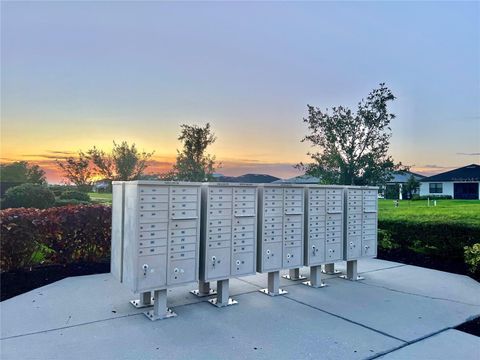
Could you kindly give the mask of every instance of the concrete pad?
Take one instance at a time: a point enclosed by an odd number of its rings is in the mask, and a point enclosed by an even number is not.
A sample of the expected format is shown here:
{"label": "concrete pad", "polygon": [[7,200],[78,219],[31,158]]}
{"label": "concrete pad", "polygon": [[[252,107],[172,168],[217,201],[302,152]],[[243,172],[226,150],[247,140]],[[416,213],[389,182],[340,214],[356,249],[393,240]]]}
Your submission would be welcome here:
{"label": "concrete pad", "polygon": [[240,305],[219,309],[205,303],[200,303],[177,307],[178,317],[162,321],[152,322],[142,315],[97,322],[63,329],[7,339],[2,341],[2,359],[26,359],[30,358],[43,359],[85,359],[89,358],[102,359],[144,359],[149,358],[182,359],[202,358],[208,359],[362,359],[379,354],[401,345],[402,342],[282,297],[269,297],[256,292],[238,296]]}
{"label": "concrete pad", "polygon": [[[247,282],[260,288],[266,288],[268,279],[268,273],[257,273],[256,275],[246,276],[238,279],[240,279]],[[294,281],[282,278],[282,275],[286,275],[290,272],[287,270],[283,270],[279,272],[281,277],[280,280],[280,287],[286,287],[294,285],[301,284],[301,282],[306,280],[298,281]],[[300,274],[304,276],[308,279],[310,275],[310,267],[301,267],[300,270]],[[322,278],[326,280],[338,277],[338,275],[332,275],[322,274]]]}
{"label": "concrete pad", "polygon": [[480,314],[480,306],[468,305],[455,302],[434,299],[393,291],[383,288],[336,278],[329,281],[330,286],[322,289],[315,289],[302,286],[295,286],[289,287],[287,297],[339,316],[395,337],[405,341],[411,341],[432,334],[448,327],[457,326],[473,316]]}
{"label": "concrete pad", "polygon": [[[137,309],[128,302],[138,297],[121,284],[110,274],[95,275],[67,278],[7,300],[0,303],[1,323],[0,333],[2,338],[48,330],[95,321],[122,317],[142,313],[146,309]],[[173,307],[206,301],[210,298],[200,298],[193,295],[188,291],[196,288],[196,282],[179,287],[168,289],[168,306]],[[230,279],[230,289],[232,296],[239,294],[256,291],[257,287],[236,279]]]}
{"label": "concrete pad", "polygon": [[[358,268],[358,273],[366,273],[373,272],[386,269],[406,266],[405,264],[384,260],[369,258],[366,258],[357,260]],[[335,264],[335,268],[345,273],[346,271],[346,262],[344,261]]]}
{"label": "concrete pad", "polygon": [[480,357],[480,338],[457,330],[448,330],[431,337],[407,346],[379,358],[381,359],[390,360],[421,359],[450,360],[454,359],[471,360],[478,360]]}
{"label": "concrete pad", "polygon": [[370,285],[379,286],[394,290],[433,298],[444,299],[469,304],[480,305],[480,283],[467,276],[455,274],[414,266],[407,265],[405,266],[392,268],[366,274],[363,282]]}

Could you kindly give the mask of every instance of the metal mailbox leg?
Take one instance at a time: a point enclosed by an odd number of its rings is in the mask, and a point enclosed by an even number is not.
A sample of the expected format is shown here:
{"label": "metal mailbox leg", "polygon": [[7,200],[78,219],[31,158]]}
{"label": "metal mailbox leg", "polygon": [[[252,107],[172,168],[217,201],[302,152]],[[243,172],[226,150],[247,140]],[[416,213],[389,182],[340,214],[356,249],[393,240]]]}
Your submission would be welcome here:
{"label": "metal mailbox leg", "polygon": [[300,275],[300,269],[298,268],[294,268],[296,269],[290,269],[288,274],[282,276],[283,278],[294,281],[302,280],[306,279],[306,277],[302,275]]}
{"label": "metal mailbox leg", "polygon": [[280,283],[280,274],[279,270],[274,272],[269,272],[268,275],[268,288],[263,289],[259,290],[261,292],[270,296],[274,296],[283,295],[288,293],[287,291],[282,289],[279,287]]}
{"label": "metal mailbox leg", "polygon": [[321,288],[327,286],[322,280],[321,277],[321,273],[322,273],[321,269],[321,265],[317,265],[319,266],[311,266],[310,269],[310,280],[302,283],[305,285],[316,288]]}
{"label": "metal mailbox leg", "polygon": [[341,271],[337,270],[335,270],[335,264],[333,263],[329,263],[331,264],[326,264],[324,265],[324,269],[322,272],[325,274],[332,275],[341,274]]}
{"label": "metal mailbox leg", "polygon": [[214,290],[210,288],[210,283],[199,280],[198,285],[198,289],[192,290],[189,292],[199,297],[204,297],[214,295],[218,293]]}
{"label": "metal mailbox leg", "polygon": [[218,307],[223,307],[238,304],[238,302],[229,297],[229,279],[224,279],[226,280],[221,280],[217,281],[217,297],[209,300],[208,301],[212,304]]}
{"label": "metal mailbox leg", "polygon": [[139,299],[133,300],[130,301],[130,302],[134,307],[139,308],[143,308],[152,306],[154,302],[154,299],[155,298],[151,297],[151,292],[142,292],[144,293],[140,293],[140,295]]}
{"label": "metal mailbox leg", "polygon": [[340,277],[351,281],[363,280],[365,278],[360,276],[359,277],[357,270],[357,260],[350,260],[352,261],[347,261],[347,274]]}
{"label": "metal mailbox leg", "polygon": [[167,289],[161,290],[154,290],[154,297],[155,298],[154,305],[154,309],[149,311],[143,313],[152,321],[159,320],[177,316],[177,314],[167,307]]}

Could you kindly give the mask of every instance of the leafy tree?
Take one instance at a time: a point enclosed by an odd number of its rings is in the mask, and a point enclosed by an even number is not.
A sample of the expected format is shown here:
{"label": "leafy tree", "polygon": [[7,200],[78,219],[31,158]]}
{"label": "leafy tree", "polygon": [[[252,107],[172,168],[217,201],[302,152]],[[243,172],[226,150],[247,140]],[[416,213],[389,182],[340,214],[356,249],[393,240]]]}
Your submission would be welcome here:
{"label": "leafy tree", "polygon": [[403,186],[403,190],[407,193],[409,199],[411,199],[413,194],[416,193],[420,186],[420,183],[412,174],[407,181]]}
{"label": "leafy tree", "polygon": [[78,154],[78,157],[68,157],[63,161],[56,160],[57,165],[61,170],[65,178],[71,183],[75,184],[80,190],[85,191],[89,189],[91,185],[92,172],[89,159],[81,150]]}
{"label": "leafy tree", "polygon": [[105,153],[103,150],[100,150],[95,147],[88,151],[88,157],[92,162],[95,173],[109,180],[127,181],[136,180],[143,174],[148,165],[148,160],[152,157],[153,153],[141,152],[137,149],[135,143],[130,146],[124,141],[120,144],[113,142],[113,148],[110,154]]}
{"label": "leafy tree", "polygon": [[323,111],[319,108],[308,105],[308,117],[304,119],[310,132],[302,141],[308,141],[315,147],[320,147],[321,152],[309,152],[308,154],[314,162],[308,164],[299,163],[297,167],[306,171],[307,174],[321,178],[321,182],[332,184],[359,185],[380,185],[390,179],[392,171],[400,169],[402,163],[395,163],[392,157],[388,155],[391,133],[390,123],[396,116],[387,110],[387,104],[395,99],[393,93],[382,83],[379,88],[375,89],[364,99],[359,102],[356,112],[342,106],[332,108],[331,113],[329,110]]}
{"label": "leafy tree", "polygon": [[209,122],[204,127],[195,125],[181,125],[181,133],[178,139],[183,143],[183,148],[181,152],[177,150],[177,158],[172,171],[164,178],[186,181],[196,181],[200,182],[212,180],[212,175],[215,170],[215,157],[205,153],[208,146],[214,143],[216,139],[215,135],[212,131]]}
{"label": "leafy tree", "polygon": [[0,178],[2,182],[9,182],[21,184],[25,183],[38,184],[45,184],[46,182],[45,171],[38,165],[31,165],[26,161],[19,161],[8,164],[0,164]]}

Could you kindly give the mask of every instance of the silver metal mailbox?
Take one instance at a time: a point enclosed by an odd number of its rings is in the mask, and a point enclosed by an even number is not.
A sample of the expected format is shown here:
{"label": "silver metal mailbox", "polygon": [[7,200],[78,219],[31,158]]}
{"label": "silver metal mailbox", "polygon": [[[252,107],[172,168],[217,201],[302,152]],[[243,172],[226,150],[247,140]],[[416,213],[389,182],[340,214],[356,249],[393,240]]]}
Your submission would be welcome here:
{"label": "silver metal mailbox", "polygon": [[324,283],[321,280],[321,264],[330,264],[343,260],[343,247],[344,217],[343,209],[344,205],[344,187],[338,186],[312,185],[306,185],[305,190],[305,234],[304,265],[310,266],[310,280],[303,283],[315,287],[323,287]]}
{"label": "silver metal mailbox", "polygon": [[198,267],[200,236],[200,183],[148,181],[133,181],[131,182],[113,182],[112,225],[112,273],[132,291],[141,294],[140,299],[130,302],[137,307],[152,306],[151,291],[154,291],[154,310],[144,313],[152,320],[176,316],[166,305],[166,288],[196,281],[198,280]]}
{"label": "silver metal mailbox", "polygon": [[268,287],[260,291],[272,296],[285,294],[287,292],[279,288],[279,271],[283,269],[294,269],[298,274],[298,268],[302,266],[304,258],[303,252],[304,240],[304,186],[300,185],[272,184],[259,185],[258,195],[259,203],[258,235],[257,272],[268,272]]}
{"label": "silver metal mailbox", "polygon": [[347,275],[344,277],[350,280],[357,280],[362,278],[357,275],[357,259],[367,257],[376,257],[377,253],[377,233],[378,211],[378,187],[362,187],[348,186],[345,191],[345,221],[344,230],[345,234],[344,249],[344,260],[347,260]]}
{"label": "silver metal mailbox", "polygon": [[205,296],[215,294],[208,284],[212,281],[217,281],[217,297],[208,301],[219,307],[236,304],[237,302],[228,297],[228,278],[256,274],[257,218],[257,186],[252,184],[209,183],[202,186],[201,247],[199,289],[191,292],[198,296]]}

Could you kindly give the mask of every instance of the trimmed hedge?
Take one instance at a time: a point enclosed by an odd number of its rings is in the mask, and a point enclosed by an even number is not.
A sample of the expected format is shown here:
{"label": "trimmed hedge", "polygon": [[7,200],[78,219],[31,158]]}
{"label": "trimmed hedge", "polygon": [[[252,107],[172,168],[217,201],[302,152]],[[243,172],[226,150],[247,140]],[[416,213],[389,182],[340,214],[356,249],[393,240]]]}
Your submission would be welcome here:
{"label": "trimmed hedge", "polygon": [[421,196],[417,194],[413,194],[411,200],[429,200],[427,199],[434,200],[451,200],[453,196],[449,195],[423,195]]}
{"label": "trimmed hedge", "polygon": [[472,246],[476,243],[480,243],[480,224],[462,224],[457,222],[433,221],[425,222],[401,220],[379,220],[379,247],[387,251],[392,249],[389,245],[394,244],[394,249],[408,249],[450,262],[457,261],[464,263],[464,247],[468,246]]}
{"label": "trimmed hedge", "polygon": [[43,209],[51,207],[55,202],[55,197],[53,192],[43,185],[33,184],[23,184],[11,188],[6,191],[2,204],[2,208],[20,208],[22,207]]}
{"label": "trimmed hedge", "polygon": [[78,206],[69,206],[42,210],[29,208],[9,209],[0,211],[0,246],[2,250],[0,254],[0,271],[4,272],[31,266],[40,262],[45,263],[66,264],[82,261],[97,262],[109,258],[110,254],[111,226],[111,207],[102,205],[82,205]]}
{"label": "trimmed hedge", "polygon": [[87,193],[73,190],[69,190],[61,193],[59,197],[62,200],[77,200],[79,201],[90,202],[91,200],[90,196]]}

